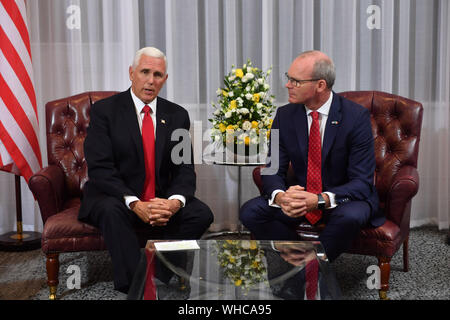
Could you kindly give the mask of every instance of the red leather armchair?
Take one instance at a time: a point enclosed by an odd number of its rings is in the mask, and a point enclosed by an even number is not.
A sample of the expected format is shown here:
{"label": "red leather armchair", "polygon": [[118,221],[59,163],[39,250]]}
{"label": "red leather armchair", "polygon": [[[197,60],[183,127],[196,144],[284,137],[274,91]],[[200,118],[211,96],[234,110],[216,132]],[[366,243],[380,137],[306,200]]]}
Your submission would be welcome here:
{"label": "red leather armchair", "polygon": [[87,179],[87,166],[84,156],[83,146],[89,121],[89,111],[92,104],[99,100],[115,94],[115,92],[88,92],[46,103],[46,125],[48,165],[30,178],[29,186],[39,205],[44,226],[42,237],[42,249],[47,258],[46,262],[48,282],[50,290],[50,299],[55,299],[57,290],[59,269],[59,254],[63,252],[93,251],[106,249],[103,239],[98,229],[88,224],[80,222],[77,218],[80,204],[83,186]]}
{"label": "red leather armchair", "polygon": [[[375,145],[376,166],[375,173],[375,183],[378,193],[381,207],[385,212],[387,219],[383,225],[377,228],[368,228],[362,229],[359,235],[354,241],[348,252],[358,254],[368,255],[377,257],[381,273],[381,287],[379,291],[380,298],[386,299],[389,287],[390,265],[391,259],[403,243],[403,270],[408,272],[408,244],[411,204],[411,200],[417,193],[419,186],[419,178],[417,170],[418,153],[423,113],[423,108],[421,103],[402,97],[386,93],[374,91],[355,91],[339,93],[340,95],[360,104],[370,110],[372,127]],[[317,239],[324,225],[314,226],[303,224],[296,230],[302,240]],[[260,191],[262,191],[262,185],[259,166],[253,170],[253,178]],[[287,180],[291,179],[293,175],[293,170],[289,170]]]}

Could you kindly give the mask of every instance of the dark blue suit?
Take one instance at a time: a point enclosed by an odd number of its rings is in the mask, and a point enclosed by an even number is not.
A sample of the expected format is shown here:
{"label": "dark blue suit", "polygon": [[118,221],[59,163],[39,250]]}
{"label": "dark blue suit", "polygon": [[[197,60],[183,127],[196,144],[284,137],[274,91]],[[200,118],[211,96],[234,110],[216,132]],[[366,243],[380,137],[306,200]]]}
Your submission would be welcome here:
{"label": "dark blue suit", "polygon": [[[320,237],[329,258],[333,260],[350,246],[352,241],[362,227],[370,223],[373,226],[378,226],[385,222],[384,214],[378,209],[378,196],[373,182],[375,166],[374,141],[371,128],[370,114],[367,109],[334,93],[326,125],[322,149],[322,190],[334,193],[337,207],[329,210],[324,210],[324,219],[326,226]],[[263,195],[249,201],[242,206],[240,216],[242,223],[259,239],[296,239],[295,226],[305,218],[290,218],[279,209],[268,206],[268,200],[276,189],[286,190],[291,184],[306,187],[308,152],[308,124],[305,106],[298,104],[288,104],[278,109],[271,130],[279,130],[279,167],[275,175],[262,175],[263,187]],[[294,171],[295,179],[287,184],[286,177],[290,162]],[[271,146],[271,150],[275,150],[277,146]]]}

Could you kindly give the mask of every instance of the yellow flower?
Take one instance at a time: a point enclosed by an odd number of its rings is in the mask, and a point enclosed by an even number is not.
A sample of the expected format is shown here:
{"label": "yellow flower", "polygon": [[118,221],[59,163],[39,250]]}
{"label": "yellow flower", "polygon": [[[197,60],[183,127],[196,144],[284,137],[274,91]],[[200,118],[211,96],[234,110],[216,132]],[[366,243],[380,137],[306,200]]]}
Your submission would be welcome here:
{"label": "yellow flower", "polygon": [[227,128],[225,124],[221,123],[219,125],[219,129],[222,133],[225,132],[226,128]]}
{"label": "yellow flower", "polygon": [[235,286],[240,286],[242,284],[242,280],[240,279],[239,279],[234,282]]}
{"label": "yellow flower", "polygon": [[250,137],[248,136],[246,136],[244,140],[245,145],[248,146],[250,143]]}
{"label": "yellow flower", "polygon": [[230,263],[235,263],[236,261],[234,257],[230,256],[229,259]]}
{"label": "yellow flower", "polygon": [[270,122],[269,127],[269,129],[272,127],[273,119],[270,119],[269,122]]}
{"label": "yellow flower", "polygon": [[259,262],[255,260],[255,261],[252,262],[252,267],[254,268],[258,268],[259,264]]}
{"label": "yellow flower", "polygon": [[235,73],[237,77],[242,78],[244,76],[243,71],[242,69],[236,69]]}
{"label": "yellow flower", "polygon": [[254,250],[257,249],[257,242],[253,240],[251,240],[250,243],[250,249]]}
{"label": "yellow flower", "polygon": [[256,121],[252,121],[251,124],[253,129],[258,127],[259,123]]}
{"label": "yellow flower", "polygon": [[236,100],[232,100],[230,103],[230,107],[231,111],[232,109],[236,109],[237,105],[237,104]]}
{"label": "yellow flower", "polygon": [[260,99],[260,97],[259,93],[255,93],[254,95],[253,93],[253,97],[252,100],[256,103],[258,103]]}
{"label": "yellow flower", "polygon": [[270,129],[269,131],[268,129],[266,134],[268,139],[270,138]]}
{"label": "yellow flower", "polygon": [[227,130],[231,131],[233,134],[235,127],[234,129],[235,126],[230,124],[230,125],[227,126],[226,129]]}
{"label": "yellow flower", "polygon": [[222,90],[222,94],[225,98],[226,97],[228,96],[228,92],[224,90]]}

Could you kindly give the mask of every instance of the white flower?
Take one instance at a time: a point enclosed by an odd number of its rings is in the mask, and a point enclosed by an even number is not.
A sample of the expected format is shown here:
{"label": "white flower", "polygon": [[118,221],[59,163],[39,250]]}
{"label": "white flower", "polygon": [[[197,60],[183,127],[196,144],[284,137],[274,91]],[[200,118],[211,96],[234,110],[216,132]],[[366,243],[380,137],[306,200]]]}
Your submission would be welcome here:
{"label": "white flower", "polygon": [[249,121],[245,121],[242,125],[242,128],[245,130],[250,130],[252,126],[250,122]]}
{"label": "white flower", "polygon": [[263,85],[264,83],[264,79],[262,78],[258,78],[257,80],[258,84]]}
{"label": "white flower", "polygon": [[229,111],[225,113],[225,118],[230,118],[232,115],[231,111]]}
{"label": "white flower", "polygon": [[243,106],[243,102],[244,102],[242,98],[240,97],[239,96],[236,100],[241,108]]}
{"label": "white flower", "polygon": [[222,89],[220,88],[218,88],[218,90],[216,92],[217,95],[220,95],[222,93]]}
{"label": "white flower", "polygon": [[254,77],[253,73],[249,72],[246,74],[245,73],[245,77],[250,80],[254,79]]}
{"label": "white flower", "polygon": [[246,130],[246,131],[251,129],[252,127],[252,123],[251,125],[250,121],[244,121],[244,123],[242,125],[242,129]]}
{"label": "white flower", "polygon": [[242,114],[244,114],[244,115],[249,113],[249,110],[246,108],[242,108],[238,110],[240,111],[239,112]]}
{"label": "white flower", "polygon": [[245,90],[247,91],[247,92],[251,90],[251,87],[249,86],[247,86]]}
{"label": "white flower", "polygon": [[229,97],[234,97],[234,92],[232,91],[231,90],[228,94]]}
{"label": "white flower", "polygon": [[[259,92],[260,99],[264,99],[266,97],[266,93],[264,92]],[[231,93],[230,91],[229,95]]]}
{"label": "white flower", "polygon": [[242,77],[242,81],[243,83],[247,83],[249,80],[246,75]]}
{"label": "white flower", "polygon": [[269,84],[265,83],[267,84],[264,84],[264,89],[267,90],[270,88]]}
{"label": "white flower", "polygon": [[261,109],[263,106],[263,104],[261,103],[257,103],[256,105],[257,109]]}
{"label": "white flower", "polygon": [[248,100],[252,100],[253,96],[251,93],[247,93],[245,96],[246,99]]}
{"label": "white flower", "polygon": [[250,249],[250,241],[248,240],[242,240],[241,245],[242,248],[246,249]]}
{"label": "white flower", "polygon": [[231,83],[233,81],[237,78],[235,77],[237,76],[233,75],[228,78]]}
{"label": "white flower", "polygon": [[217,109],[214,113],[215,116],[217,116],[221,114],[221,110],[219,109]]}

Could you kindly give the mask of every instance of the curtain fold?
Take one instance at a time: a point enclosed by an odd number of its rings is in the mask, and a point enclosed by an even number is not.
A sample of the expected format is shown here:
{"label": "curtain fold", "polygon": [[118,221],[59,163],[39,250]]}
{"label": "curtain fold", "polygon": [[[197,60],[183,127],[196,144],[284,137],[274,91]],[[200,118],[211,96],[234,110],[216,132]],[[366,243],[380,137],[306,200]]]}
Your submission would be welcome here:
{"label": "curtain fold", "polygon": [[[27,1],[36,91],[41,127],[41,141],[45,141],[45,102],[89,90],[126,90],[129,86],[128,69],[136,49],[145,46],[156,46],[167,54],[169,78],[161,95],[185,107],[190,112],[191,122],[201,126],[203,132],[211,126],[207,120],[212,116],[211,103],[216,101],[216,91],[222,84],[223,76],[231,70],[231,65],[241,65],[251,58],[254,65],[265,70],[273,66],[270,82],[277,106],[287,103],[287,92],[283,75],[294,58],[304,50],[319,49],[333,57],[337,70],[335,91],[360,90],[380,90],[404,96],[421,102],[424,106],[424,118],[419,156],[420,189],[412,203],[411,226],[433,224],[442,229],[449,228],[450,142],[450,26],[448,19],[450,8],[448,0],[360,0],[322,1],[304,0],[167,0],[60,0]],[[238,228],[237,180],[238,168],[197,164],[197,196],[211,207],[215,215],[212,231]],[[0,233],[14,229],[15,202],[11,176],[0,172]],[[23,185],[24,230],[42,230],[39,211],[30,192]],[[259,195],[251,177],[251,168],[242,168],[242,201]],[[42,143],[42,153],[46,162],[46,145]],[[202,139],[204,148],[208,143],[206,134]]]}

